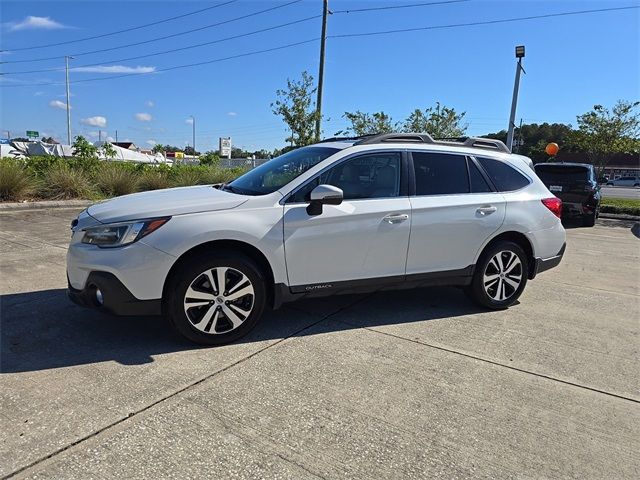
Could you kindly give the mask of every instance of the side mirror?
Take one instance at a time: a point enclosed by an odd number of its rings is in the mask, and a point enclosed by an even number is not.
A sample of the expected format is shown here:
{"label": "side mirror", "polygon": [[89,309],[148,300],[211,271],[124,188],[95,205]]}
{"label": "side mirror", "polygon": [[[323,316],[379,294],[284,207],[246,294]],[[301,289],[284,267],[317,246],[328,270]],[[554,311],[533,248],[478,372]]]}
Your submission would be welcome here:
{"label": "side mirror", "polygon": [[310,202],[307,208],[307,213],[311,216],[320,215],[323,211],[323,205],[340,205],[343,200],[343,192],[340,188],[330,185],[323,184],[325,185],[319,185],[312,190],[310,194]]}

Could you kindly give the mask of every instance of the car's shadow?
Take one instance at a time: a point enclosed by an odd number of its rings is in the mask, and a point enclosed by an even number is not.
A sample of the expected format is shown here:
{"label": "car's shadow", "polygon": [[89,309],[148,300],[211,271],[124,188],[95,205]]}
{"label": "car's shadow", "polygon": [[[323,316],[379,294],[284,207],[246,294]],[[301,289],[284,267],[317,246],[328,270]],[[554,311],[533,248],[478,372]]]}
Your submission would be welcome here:
{"label": "car's shadow", "polygon": [[[64,289],[51,290],[4,295],[0,304],[0,373],[25,372],[110,361],[114,361],[126,365],[136,365],[153,362],[153,355],[202,348],[177,336],[163,317],[116,317],[77,307],[68,300]],[[321,331],[337,330],[424,321],[472,314],[481,310],[469,301],[458,288],[433,288],[413,290],[381,292],[366,296],[346,296],[298,301],[273,312],[267,312],[253,332],[236,343],[245,343],[284,338],[297,332],[301,335],[313,334],[317,330],[304,328],[330,316],[342,322],[326,322]]]}

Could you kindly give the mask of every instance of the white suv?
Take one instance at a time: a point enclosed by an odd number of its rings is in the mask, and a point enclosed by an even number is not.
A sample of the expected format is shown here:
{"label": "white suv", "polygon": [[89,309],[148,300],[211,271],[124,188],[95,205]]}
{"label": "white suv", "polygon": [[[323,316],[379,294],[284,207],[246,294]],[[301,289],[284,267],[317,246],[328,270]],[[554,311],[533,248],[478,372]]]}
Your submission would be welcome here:
{"label": "white suv", "polygon": [[474,301],[488,308],[503,309],[516,302],[529,278],[560,263],[565,247],[565,232],[560,221],[561,201],[552,195],[535,174],[529,158],[511,154],[501,141],[473,138],[437,142],[425,134],[385,134],[351,139],[333,139],[291,151],[256,168],[228,184],[167,189],[124,196],[88,207],[72,224],[73,233],[67,256],[69,295],[75,303],[122,315],[166,315],[180,334],[197,343],[220,344],[238,339],[253,328],[266,307],[275,308],[286,302],[305,297],[394,288],[442,285],[463,286]]}

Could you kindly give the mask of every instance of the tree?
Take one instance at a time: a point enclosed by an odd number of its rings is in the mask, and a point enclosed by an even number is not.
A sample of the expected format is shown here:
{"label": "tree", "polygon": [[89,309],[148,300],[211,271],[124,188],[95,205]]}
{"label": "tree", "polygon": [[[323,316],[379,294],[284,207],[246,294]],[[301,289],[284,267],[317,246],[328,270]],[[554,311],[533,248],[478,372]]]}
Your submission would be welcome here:
{"label": "tree", "polygon": [[113,145],[109,142],[105,142],[102,146],[102,152],[106,159],[112,159],[116,157],[117,153]]}
{"label": "tree", "polygon": [[217,151],[208,151],[199,156],[199,161],[201,165],[218,166],[220,159]]}
{"label": "tree", "polygon": [[199,153],[193,149],[194,148],[190,146],[186,146],[184,149],[184,153],[187,155],[191,155],[195,156],[199,155]]}
{"label": "tree", "polygon": [[97,147],[85,139],[83,136],[80,135],[75,137],[75,140],[72,146],[72,151],[74,156],[84,159],[96,158],[98,151]]}
{"label": "tree", "polygon": [[41,140],[43,143],[54,144],[58,143],[53,137],[49,136],[50,137],[44,137],[44,135],[41,139]]}
{"label": "tree", "polygon": [[163,153],[164,151],[164,146],[160,144],[155,144],[152,149],[152,152],[155,153]]}
{"label": "tree", "polygon": [[[514,152],[530,157],[535,163],[548,160],[548,156],[545,152],[545,148],[548,143],[553,142],[558,143],[563,151],[571,151],[576,149],[571,144],[570,139],[573,131],[571,125],[556,123],[550,124],[545,122],[541,124],[525,124],[515,129],[514,142]],[[506,129],[501,131],[484,135],[484,137],[500,140],[506,143],[507,133]]]}
{"label": "tree", "polygon": [[606,165],[612,154],[619,153],[640,153],[640,116],[637,110],[640,105],[640,102],[632,102],[620,100],[610,109],[600,105],[594,105],[593,110],[577,116],[578,130],[572,135],[571,142],[573,147],[586,153],[588,160],[596,167],[598,176],[603,175]]}
{"label": "tree", "polygon": [[345,112],[343,116],[352,124],[343,131],[336,132],[336,135],[345,134],[359,136],[372,134],[391,133],[395,130],[390,116],[381,111],[370,114],[359,111],[353,112]]}
{"label": "tree", "polygon": [[312,100],[317,88],[313,88],[314,82],[314,78],[304,70],[301,80],[298,81],[287,79],[287,90],[277,90],[278,99],[271,104],[272,110],[275,115],[280,115],[290,129],[291,135],[284,140],[291,142],[296,146],[304,146],[315,142],[315,124],[317,117],[317,112]]}
{"label": "tree", "polygon": [[402,125],[401,130],[409,133],[414,132],[419,133],[424,132],[428,133],[435,138],[455,138],[464,136],[467,128],[467,124],[461,124],[466,112],[459,113],[453,108],[442,106],[438,101],[435,107],[430,107],[423,111],[417,109],[406,119]]}

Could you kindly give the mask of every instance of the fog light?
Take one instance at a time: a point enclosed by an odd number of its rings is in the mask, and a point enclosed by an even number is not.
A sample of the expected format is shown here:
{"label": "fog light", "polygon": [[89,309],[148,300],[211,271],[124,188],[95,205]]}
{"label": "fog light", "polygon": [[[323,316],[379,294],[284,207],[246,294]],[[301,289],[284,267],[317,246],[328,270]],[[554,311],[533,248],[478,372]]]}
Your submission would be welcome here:
{"label": "fog light", "polygon": [[103,305],[104,299],[103,300],[103,295],[100,289],[96,289],[95,292],[95,299],[98,305]]}

